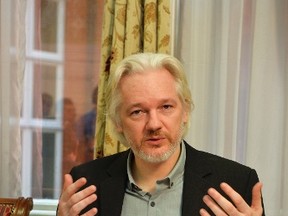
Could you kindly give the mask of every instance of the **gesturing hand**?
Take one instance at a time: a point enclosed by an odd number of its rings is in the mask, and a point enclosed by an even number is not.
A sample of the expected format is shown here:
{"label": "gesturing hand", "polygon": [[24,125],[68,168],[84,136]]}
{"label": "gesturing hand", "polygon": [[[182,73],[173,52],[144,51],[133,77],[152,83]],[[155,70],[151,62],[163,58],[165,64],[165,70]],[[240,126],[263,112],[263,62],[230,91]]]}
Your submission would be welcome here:
{"label": "gesturing hand", "polygon": [[[218,191],[211,187],[208,191],[208,195],[203,196],[203,200],[205,203],[212,211],[216,216],[228,216],[226,215],[233,216],[262,216],[263,211],[261,197],[261,193],[262,183],[258,182],[254,186],[252,190],[252,203],[250,207],[241,196],[231,187],[226,183],[221,183],[220,187],[231,199],[234,205],[220,194]],[[207,216],[211,215],[204,209],[200,209],[200,216]]]}
{"label": "gesturing hand", "polygon": [[[64,177],[64,181],[63,190],[60,198],[59,203],[57,214],[59,216],[70,216],[79,215],[80,212],[87,206],[93,202],[97,199],[97,196],[95,195],[96,187],[92,185],[80,191],[78,190],[83,186],[84,186],[87,182],[85,178],[81,178],[77,180],[77,181],[73,183],[73,179],[72,179],[71,175],[67,174]],[[97,213],[97,209],[96,208],[92,208],[92,209],[85,213],[84,216],[92,216],[96,214]]]}

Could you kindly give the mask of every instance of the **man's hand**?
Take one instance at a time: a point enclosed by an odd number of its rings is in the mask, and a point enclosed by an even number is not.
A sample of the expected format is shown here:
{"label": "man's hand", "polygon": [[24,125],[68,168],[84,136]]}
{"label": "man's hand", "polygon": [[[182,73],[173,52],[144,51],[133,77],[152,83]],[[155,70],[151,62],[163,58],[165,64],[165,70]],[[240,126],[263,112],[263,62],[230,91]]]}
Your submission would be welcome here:
{"label": "man's hand", "polygon": [[[95,193],[96,189],[96,187],[92,185],[80,191],[78,190],[83,186],[84,186],[87,182],[85,178],[81,178],[77,180],[77,181],[73,183],[73,179],[72,179],[71,175],[67,174],[64,177],[64,184],[62,193],[59,202],[58,210],[57,215],[60,216],[74,216],[79,215],[80,212],[87,206],[93,202],[97,199],[97,197]],[[94,216],[97,212],[97,208],[93,208],[87,212],[82,215],[89,216]]]}
{"label": "man's hand", "polygon": [[[225,198],[217,191],[213,188],[208,189],[208,195],[203,196],[203,200],[205,203],[212,211],[216,216],[228,216],[226,215],[233,216],[262,216],[263,210],[262,206],[261,193],[262,183],[258,182],[254,186],[252,190],[252,203],[250,207],[241,196],[232,188],[226,183],[221,183],[220,187],[232,200],[233,204]],[[200,216],[207,216],[211,215],[204,209],[200,209]]]}

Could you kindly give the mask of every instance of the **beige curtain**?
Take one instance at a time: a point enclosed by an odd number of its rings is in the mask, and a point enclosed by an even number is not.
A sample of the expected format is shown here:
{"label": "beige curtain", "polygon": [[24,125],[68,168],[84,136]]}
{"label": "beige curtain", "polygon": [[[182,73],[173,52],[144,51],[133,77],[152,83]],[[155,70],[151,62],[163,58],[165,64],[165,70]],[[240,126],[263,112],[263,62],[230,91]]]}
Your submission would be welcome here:
{"label": "beige curtain", "polygon": [[9,1],[0,1],[0,14],[1,18],[0,29],[0,109],[0,176],[0,196],[5,197],[15,197],[21,195],[21,161],[22,157],[21,152],[20,123],[20,116],[22,100],[22,93],[23,79],[25,67],[25,22],[26,0],[13,0]]}
{"label": "beige curtain", "polygon": [[288,93],[288,0],[251,1],[247,0],[232,1],[222,0],[192,0],[190,1],[180,1],[178,41],[177,54],[181,59],[188,74],[194,100],[195,108],[192,115],[191,130],[186,138],[192,146],[241,162],[256,169],[264,185],[263,192],[266,214],[270,216],[288,216],[288,210],[288,132]]}
{"label": "beige curtain", "polygon": [[102,39],[101,62],[97,111],[96,134],[96,149],[95,157],[97,158],[113,154],[120,151],[125,150],[125,148],[113,135],[113,126],[105,114],[106,110],[105,91],[109,74],[113,72],[117,63],[127,56],[134,53],[141,52],[153,52],[170,53],[170,1],[148,0],[144,1],[140,0],[107,0],[104,6],[104,17],[102,33]]}

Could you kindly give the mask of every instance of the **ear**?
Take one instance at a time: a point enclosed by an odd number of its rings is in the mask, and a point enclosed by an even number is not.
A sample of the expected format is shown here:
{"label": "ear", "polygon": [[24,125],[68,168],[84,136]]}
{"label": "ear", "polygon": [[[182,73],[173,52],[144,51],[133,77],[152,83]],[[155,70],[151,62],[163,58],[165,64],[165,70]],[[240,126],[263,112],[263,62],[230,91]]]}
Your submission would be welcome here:
{"label": "ear", "polygon": [[183,115],[182,118],[183,123],[187,123],[189,120],[189,116],[188,111],[184,109]]}

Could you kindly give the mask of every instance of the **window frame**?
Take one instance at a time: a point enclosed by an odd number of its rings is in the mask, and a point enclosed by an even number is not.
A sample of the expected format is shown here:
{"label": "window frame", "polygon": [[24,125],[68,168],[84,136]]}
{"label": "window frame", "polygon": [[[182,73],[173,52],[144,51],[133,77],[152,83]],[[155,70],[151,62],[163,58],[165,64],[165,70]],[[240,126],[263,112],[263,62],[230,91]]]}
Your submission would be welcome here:
{"label": "window frame", "polygon": [[[52,131],[55,135],[55,147],[54,178],[54,188],[56,188],[53,195],[53,199],[43,199],[33,198],[34,202],[34,207],[30,215],[55,215],[59,196],[60,196],[62,185],[62,135],[63,137],[62,127],[63,105],[59,101],[63,98],[64,80],[64,37],[65,15],[65,0],[50,0],[57,3],[56,52],[51,52],[38,50],[34,47],[35,35],[35,24],[37,20],[35,12],[36,0],[28,0],[26,7],[26,64],[24,81],[23,104],[23,112],[20,121],[20,125],[22,133],[22,196],[32,196],[32,163],[33,133],[36,131]],[[55,78],[56,89],[55,100],[57,102],[55,105],[55,119],[45,119],[33,117],[33,87],[32,87],[34,79],[34,69],[33,64],[55,65],[56,80]]]}

